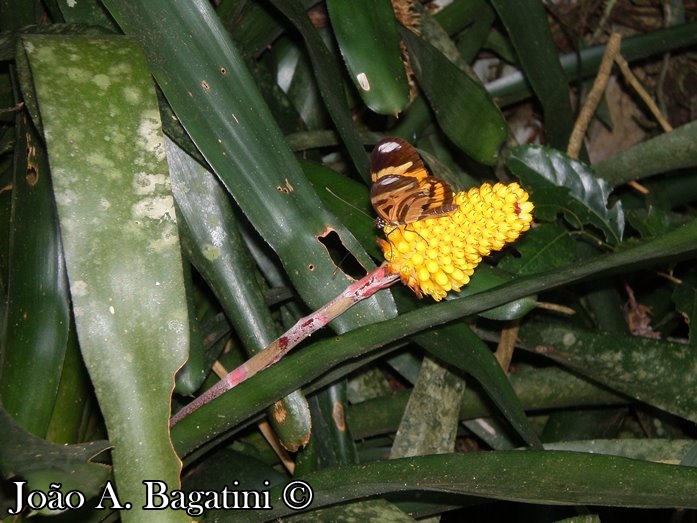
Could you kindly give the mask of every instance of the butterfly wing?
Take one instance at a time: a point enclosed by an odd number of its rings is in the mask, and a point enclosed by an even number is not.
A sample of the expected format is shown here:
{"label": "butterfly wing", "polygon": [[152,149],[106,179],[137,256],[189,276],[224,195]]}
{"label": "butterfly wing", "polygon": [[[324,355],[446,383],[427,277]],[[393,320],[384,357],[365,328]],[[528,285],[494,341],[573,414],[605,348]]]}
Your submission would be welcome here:
{"label": "butterfly wing", "polygon": [[373,183],[385,176],[395,175],[398,176],[407,176],[418,179],[422,179],[428,177],[428,173],[416,149],[410,144],[402,139],[393,137],[384,139],[377,143],[371,155],[371,175]]}
{"label": "butterfly wing", "polygon": [[414,222],[426,218],[446,214],[454,211],[458,208],[453,202],[452,190],[444,181],[429,175],[415,148],[403,140],[396,138],[387,138],[377,144],[371,156],[371,172],[373,183],[371,187],[371,202],[378,216],[376,223],[380,227],[387,225],[400,225]]}

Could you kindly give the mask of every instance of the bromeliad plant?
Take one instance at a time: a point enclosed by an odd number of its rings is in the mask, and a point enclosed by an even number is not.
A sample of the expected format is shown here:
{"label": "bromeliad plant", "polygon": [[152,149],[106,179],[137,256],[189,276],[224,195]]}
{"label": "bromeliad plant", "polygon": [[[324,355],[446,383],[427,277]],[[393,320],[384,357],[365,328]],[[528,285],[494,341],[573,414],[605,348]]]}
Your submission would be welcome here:
{"label": "bromeliad plant", "polygon": [[[489,510],[525,503],[527,518],[567,518],[579,511],[625,516],[625,507],[695,508],[694,440],[697,405],[694,398],[697,225],[694,215],[695,124],[674,115],[676,127],[591,165],[579,141],[599,100],[596,88],[575,132],[568,80],[596,77],[604,47],[588,45],[579,53],[554,40],[542,1],[460,0],[433,14],[413,2],[366,0],[179,1],[57,0],[2,4],[2,141],[0,169],[0,333],[0,472],[10,489],[0,489],[0,519],[16,507],[15,486],[46,493],[78,491],[86,501],[80,510],[31,496],[16,520],[35,512],[54,521],[151,520],[265,521],[290,516],[286,485],[298,479],[315,491],[308,510],[316,520],[400,520],[455,511],[476,521],[480,502]],[[612,64],[674,56],[656,80],[679,86],[693,65],[680,49],[695,44],[695,25],[690,21],[612,42],[613,58],[599,68],[604,90]],[[515,143],[513,123],[524,100],[534,100],[545,146]],[[271,510],[225,510],[218,496],[225,485],[262,494]],[[519,71],[483,84],[469,66],[491,54]],[[367,151],[376,142],[392,153],[408,141],[418,146],[429,172],[410,148],[406,161],[370,162]],[[145,480],[168,492],[148,501]],[[679,94],[656,88],[666,106]],[[378,216],[379,229],[355,207]]]}

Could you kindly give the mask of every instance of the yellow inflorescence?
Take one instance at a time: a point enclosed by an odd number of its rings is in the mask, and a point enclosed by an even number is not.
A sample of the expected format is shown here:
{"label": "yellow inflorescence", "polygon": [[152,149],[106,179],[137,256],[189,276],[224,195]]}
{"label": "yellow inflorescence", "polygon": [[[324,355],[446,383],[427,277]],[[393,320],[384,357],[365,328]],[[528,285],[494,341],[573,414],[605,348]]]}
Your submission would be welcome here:
{"label": "yellow inflorescence", "polygon": [[487,183],[477,188],[455,194],[454,201],[460,208],[450,214],[435,218],[431,218],[396,227],[388,226],[383,229],[388,240],[378,240],[391,273],[400,275],[402,282],[409,287],[420,297],[426,293],[439,302],[451,290],[458,291],[465,285],[484,256],[501,249],[508,243],[515,241],[521,234],[529,229],[532,221],[533,202],[528,201],[529,194],[516,183],[491,185]]}

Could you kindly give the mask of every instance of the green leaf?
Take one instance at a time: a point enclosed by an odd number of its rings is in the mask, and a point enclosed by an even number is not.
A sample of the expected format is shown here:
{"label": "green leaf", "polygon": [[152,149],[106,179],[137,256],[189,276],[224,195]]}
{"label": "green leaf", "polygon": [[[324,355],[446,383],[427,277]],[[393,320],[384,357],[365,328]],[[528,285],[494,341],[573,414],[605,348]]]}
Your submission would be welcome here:
{"label": "green leaf", "polygon": [[[697,249],[694,239],[697,235],[697,219],[661,237],[615,253],[539,274],[523,277],[467,299],[442,302],[401,315],[393,319],[355,329],[345,334],[310,345],[237,386],[233,394],[225,394],[193,413],[173,427],[172,435],[178,450],[184,454],[248,419],[282,395],[309,382],[315,387],[325,385],[377,357],[386,354],[389,350],[378,351],[384,346],[435,326],[478,313],[528,295],[577,282],[586,279],[602,277],[613,271],[626,273],[631,270],[668,260],[675,261],[696,255]],[[224,417],[219,416],[219,412],[226,412]],[[203,432],[199,427],[207,427]]]}
{"label": "green leaf", "polygon": [[[25,431],[13,421],[4,409],[0,407],[0,475],[5,479],[26,480],[25,493],[36,489],[49,492],[51,483],[58,483],[62,486],[58,489],[65,495],[69,491],[76,489],[83,493],[87,499],[98,494],[101,488],[110,476],[111,470],[109,466],[93,462],[94,458],[106,451],[110,445],[108,441],[94,441],[81,444],[65,445],[49,443]],[[46,508],[38,513],[49,515],[54,512]]]}
{"label": "green leaf", "polygon": [[466,325],[452,324],[439,327],[435,331],[416,334],[411,338],[421,345],[434,357],[441,361],[473,376],[481,385],[492,400],[526,443],[534,447],[540,445],[539,439],[529,422],[518,399],[501,367],[487,346]]}
{"label": "green leaf", "polygon": [[[461,292],[448,298],[449,299],[465,299],[471,296],[498,286],[514,278],[513,274],[501,270],[497,268],[486,265],[480,265],[476,270],[467,286],[463,288]],[[537,303],[536,296],[528,296],[511,302],[487,311],[482,312],[480,316],[493,320],[506,321],[521,318],[535,308]]]}
{"label": "green leaf", "polygon": [[[34,36],[24,39],[24,48],[31,66],[39,102],[49,156],[78,335],[83,356],[93,382],[113,448],[114,476],[120,496],[132,501],[142,498],[143,480],[157,478],[171,486],[178,485],[181,464],[172,447],[167,430],[175,371],[183,364],[188,348],[188,321],[175,212],[170,188],[157,101],[144,55],[135,41],[122,37],[62,37]],[[121,514],[124,521],[143,520],[142,504],[134,503],[133,510]],[[186,514],[167,510],[158,514],[162,521],[188,521]]]}
{"label": "green leaf", "polygon": [[533,274],[570,264],[574,261],[576,254],[576,247],[574,239],[568,230],[555,224],[543,223],[524,234],[515,244],[514,249],[520,253],[519,257],[509,256],[501,260],[497,267],[510,273],[523,274]]}
{"label": "green leaf", "polygon": [[[549,366],[541,369],[524,369],[507,377],[518,399],[526,411],[565,409],[569,407],[619,405],[626,403],[625,398],[610,392],[604,387],[597,386],[560,367]],[[355,437],[361,439],[396,431],[411,392],[407,390],[356,403],[350,407],[348,415]],[[485,417],[491,417],[493,414],[489,400],[469,387],[465,392],[463,401],[460,407],[460,420],[468,420]]]}
{"label": "green leaf", "polygon": [[632,209],[627,212],[627,220],[630,226],[638,231],[641,237],[645,239],[658,236],[667,232],[677,225],[672,221],[684,222],[683,216],[676,213],[670,213],[651,205],[648,209]]}
{"label": "green leaf", "polygon": [[[336,231],[342,243],[358,260],[365,270],[375,265],[355,239],[336,218],[327,211],[306,179],[261,96],[244,62],[207,2],[200,0],[174,4],[164,0],[155,0],[139,4],[117,0],[104,0],[107,6],[125,32],[137,35],[148,54],[152,72],[179,119],[213,170],[260,235],[274,249],[296,289],[311,308],[318,308],[341,292],[350,280],[342,271],[338,272],[321,239],[331,231]],[[372,318],[380,318],[395,313],[389,295],[384,294],[361,303],[332,323],[333,327],[343,330]]]}
{"label": "green leaf", "polygon": [[[654,56],[659,56],[670,51],[694,45],[697,41],[697,22],[691,22],[662,29],[644,34],[633,35],[622,40],[620,50],[622,55],[630,64]],[[606,48],[604,44],[590,47],[562,55],[560,61],[568,81],[578,81],[594,77],[597,72]],[[503,105],[509,105],[527,98],[531,95],[530,85],[524,75],[519,72],[507,75],[487,84],[487,88],[492,95],[501,100]]]}
{"label": "green leaf", "polygon": [[694,369],[697,364],[697,356],[690,346],[634,336],[624,335],[607,332],[591,332],[569,327],[547,326],[529,322],[521,328],[519,336],[528,350],[536,352],[572,368],[579,373],[627,395],[692,421],[697,421],[697,397],[689,392],[694,381]]}
{"label": "green leaf", "polygon": [[572,441],[567,441],[545,444],[545,450],[560,450],[582,452],[590,452],[599,454],[619,456],[661,463],[679,463],[694,446],[694,440],[672,440],[656,438],[648,439],[637,439],[624,438],[620,439],[603,439]]}
{"label": "green leaf", "polygon": [[657,174],[697,166],[697,153],[693,145],[697,140],[697,122],[690,122],[670,132],[662,134],[628,149],[594,165],[593,168],[596,173],[614,186],[641,179]]}
{"label": "green leaf", "polygon": [[530,83],[543,108],[546,136],[552,146],[562,150],[566,147],[574,122],[574,115],[571,107],[567,82],[558,57],[546,11],[541,0],[520,0],[513,2],[505,0],[492,0],[492,4],[504,25],[524,71],[526,80]]}
{"label": "green leaf", "polygon": [[343,76],[336,59],[327,47],[307,15],[305,8],[300,0],[270,0],[273,5],[288,18],[303,39],[306,51],[309,55],[320,92],[330,115],[357,172],[365,179],[369,180],[369,162],[359,138],[346,102],[343,89],[339,88],[342,84]]}
{"label": "green leaf", "polygon": [[43,144],[25,115],[22,124],[18,129],[17,158],[12,193],[12,209],[7,298],[7,327],[4,331],[2,371],[0,382],[0,397],[10,415],[28,431],[40,437],[45,437],[56,401],[66,349],[70,319],[68,281],[64,262],[48,162]]}
{"label": "green leaf", "polygon": [[535,204],[535,214],[538,219],[551,221],[560,209],[569,223],[576,227],[586,224],[591,224],[603,232],[607,240],[614,244],[621,242],[624,226],[624,215],[620,201],[608,209],[608,201],[611,188],[604,180],[597,178],[588,166],[570,158],[557,150],[538,146],[521,146],[514,149],[507,162],[507,166],[515,176],[531,189],[531,199]]}
{"label": "green leaf", "polygon": [[106,27],[115,30],[117,29],[109,16],[102,3],[97,0],[85,0],[77,2],[70,0],[55,0],[56,3],[65,21]]}
{"label": "green leaf", "polygon": [[336,215],[340,217],[342,221],[373,257],[379,259],[383,256],[375,241],[377,232],[374,219],[374,211],[370,205],[369,191],[366,186],[336,172],[329,168],[311,161],[301,161],[304,172],[314,189],[327,207]]}
{"label": "green leaf", "polygon": [[[314,498],[310,508],[314,509],[363,497],[400,493],[402,499],[410,494],[413,500],[420,493],[446,492],[468,497],[461,499],[462,504],[467,503],[470,496],[493,499],[554,504],[590,504],[638,507],[673,507],[697,508],[694,491],[697,486],[697,472],[695,468],[653,463],[619,457],[560,451],[517,451],[477,452],[424,456],[382,461],[315,472],[299,478],[313,487]],[[225,521],[269,521],[292,513],[290,508],[282,503],[282,487],[271,490],[272,511],[229,512]]]}
{"label": "green leaf", "polygon": [[327,112],[323,104],[309,60],[300,47],[290,39],[286,37],[276,41],[271,50],[275,68],[275,79],[280,88],[286,95],[308,129],[324,129],[331,125]]}
{"label": "green leaf", "polygon": [[[427,356],[423,358],[419,374],[405,409],[393,442],[390,448],[390,459],[408,456],[452,452],[455,448],[458,425],[459,408],[465,389],[465,381],[444,366]],[[434,404],[438,404],[439,408],[433,409]]]}
{"label": "green leaf", "polygon": [[396,115],[405,108],[409,100],[409,88],[400,50],[400,40],[395,17],[390,0],[355,0],[348,2],[341,0],[329,0],[326,5],[334,34],[350,75],[362,99],[369,109],[380,114]]}
{"label": "green leaf", "polygon": [[409,31],[404,29],[401,34],[408,47],[413,68],[419,85],[423,90],[441,129],[455,145],[472,158],[486,165],[492,165],[496,163],[500,149],[507,139],[508,135],[507,125],[499,109],[493,102],[482,85],[471,78],[450,61],[439,51]]}
{"label": "green leaf", "polygon": [[[166,138],[166,147],[170,168],[173,192],[181,220],[180,227],[186,252],[200,273],[206,280],[221,304],[248,356],[258,353],[276,339],[279,334],[259,283],[256,267],[239,231],[239,226],[230,199],[214,176],[170,140]],[[311,422],[306,400],[298,390],[278,402],[274,409],[285,411],[285,416],[275,416],[269,411],[269,418],[285,448],[294,451],[306,444],[309,437]]]}

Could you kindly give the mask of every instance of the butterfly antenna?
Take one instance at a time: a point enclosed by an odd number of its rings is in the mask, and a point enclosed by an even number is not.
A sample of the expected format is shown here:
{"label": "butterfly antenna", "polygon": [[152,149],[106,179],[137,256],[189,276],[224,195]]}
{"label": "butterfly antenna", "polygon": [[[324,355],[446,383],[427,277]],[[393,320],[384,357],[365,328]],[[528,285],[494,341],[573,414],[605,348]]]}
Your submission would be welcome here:
{"label": "butterfly antenna", "polygon": [[372,220],[376,219],[375,218],[367,213],[362,209],[354,205],[335,193],[330,188],[326,187],[324,189],[336,198],[344,203],[350,207],[363,214]]}

